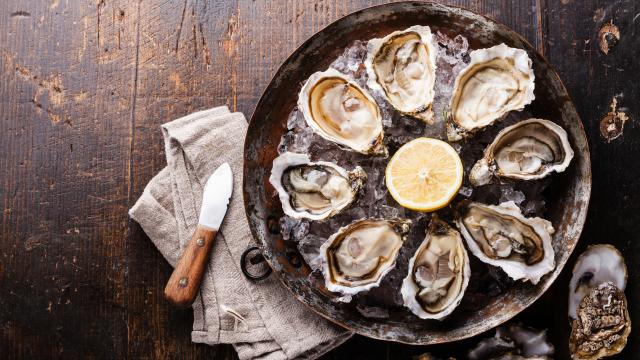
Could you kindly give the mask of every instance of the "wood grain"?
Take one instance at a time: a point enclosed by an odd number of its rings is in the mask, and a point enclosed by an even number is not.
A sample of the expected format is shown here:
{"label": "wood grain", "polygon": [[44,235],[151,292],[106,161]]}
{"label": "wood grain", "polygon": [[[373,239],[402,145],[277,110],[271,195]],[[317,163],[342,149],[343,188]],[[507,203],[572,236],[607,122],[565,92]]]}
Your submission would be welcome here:
{"label": "wood grain", "polygon": [[168,281],[164,291],[165,298],[175,305],[182,307],[190,307],[193,303],[200,289],[201,282],[206,268],[217,232],[217,230],[212,230],[202,226],[198,225],[192,237],[187,244],[173,272]]}
{"label": "wood grain", "polygon": [[[190,343],[191,313],[172,308],[162,297],[162,289],[172,270],[137,225],[128,219],[127,212],[147,183],[165,164],[160,124],[193,111],[224,104],[249,116],[278,66],[305,39],[339,17],[382,1],[347,0],[217,1],[206,0],[162,1],[140,0],[44,1],[6,0],[0,6],[0,200],[4,209],[0,243],[0,358],[235,358],[231,346],[199,346]],[[622,249],[629,265],[639,263],[640,196],[634,187],[640,170],[635,158],[640,146],[637,127],[638,71],[640,9],[636,1],[459,0],[444,3],[467,7],[504,23],[528,38],[559,70],[585,122],[593,156],[594,184],[590,218],[580,245],[610,241]],[[567,271],[544,298],[518,318],[533,325],[548,327],[560,354],[565,358],[568,325],[565,320]],[[428,349],[383,343],[357,337],[325,357],[329,359],[352,358],[406,358]],[[609,143],[600,138],[598,126],[615,95],[629,117],[622,137]],[[610,20],[621,28],[621,42],[607,55],[600,53],[595,42],[599,27]],[[638,326],[634,328],[624,359],[637,358],[640,350]],[[638,272],[629,273],[629,304],[639,303]],[[449,356],[474,340],[448,347],[432,347],[427,350]],[[633,322],[640,323],[639,311],[632,311]]]}

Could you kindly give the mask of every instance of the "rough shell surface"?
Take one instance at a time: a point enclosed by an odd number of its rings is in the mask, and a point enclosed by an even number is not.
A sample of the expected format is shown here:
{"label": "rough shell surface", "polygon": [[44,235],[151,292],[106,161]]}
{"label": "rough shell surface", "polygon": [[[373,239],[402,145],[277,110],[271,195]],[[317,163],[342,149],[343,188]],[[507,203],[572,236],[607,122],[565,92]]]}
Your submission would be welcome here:
{"label": "rough shell surface", "polygon": [[[287,215],[297,219],[304,218],[312,220],[321,220],[333,216],[348,207],[356,198],[366,179],[366,174],[362,168],[358,167],[349,172],[334,163],[322,161],[316,162],[312,162],[307,154],[300,154],[287,152],[274,159],[271,173],[269,180],[278,193],[279,198],[282,205],[283,212]],[[328,167],[334,170],[349,182],[351,199],[344,202],[338,206],[332,208],[328,211],[318,214],[293,208],[291,201],[291,196],[285,188],[283,184],[283,176],[286,170],[291,167],[300,165],[319,166]]]}
{"label": "rough shell surface", "polygon": [[[461,237],[460,233],[441,220],[433,218],[426,234],[425,238],[409,261],[408,272],[402,284],[401,289],[404,305],[411,310],[414,314],[423,319],[434,319],[441,320],[450,315],[461,302],[470,279],[470,270],[469,259]],[[461,252],[454,258],[462,260],[460,267],[461,273],[456,275],[462,277],[461,284],[457,294],[453,297],[445,308],[438,312],[428,312],[420,303],[416,298],[418,293],[422,289],[416,283],[414,279],[415,265],[418,257],[431,244],[431,239],[437,232],[444,233],[450,241],[455,243],[457,248]]]}
{"label": "rough shell surface", "polygon": [[[383,130],[381,112],[374,98],[364,89],[357,84],[351,77],[331,68],[312,74],[304,84],[298,96],[298,107],[302,113],[307,124],[316,133],[327,140],[338,144],[346,149],[366,154],[376,155],[385,157],[388,156],[388,151],[383,142],[384,135]],[[320,124],[318,119],[314,119],[310,103],[312,99],[312,93],[316,85],[329,78],[333,78],[340,79],[351,88],[355,89],[369,103],[375,108],[375,114],[372,119],[369,119],[370,123],[359,122],[366,134],[359,132],[348,131],[350,135],[345,134],[344,135],[333,134],[327,131],[325,127]],[[360,139],[355,143],[351,137],[355,133],[358,137],[366,138],[364,142]],[[340,131],[344,130],[341,126]]]}
{"label": "rough shell surface", "polygon": [[[535,99],[534,92],[535,77],[532,67],[532,62],[525,50],[509,47],[505,43],[489,48],[475,50],[470,53],[471,61],[456,77],[450,105],[450,121],[447,125],[448,137],[450,141],[456,141],[471,134],[479,129],[490,125],[510,111],[521,110]],[[472,81],[476,77],[480,79]]]}
{"label": "rough shell surface", "polygon": [[[542,178],[553,172],[562,172],[568,167],[574,155],[566,131],[558,125],[548,120],[540,119],[528,119],[507,127],[500,131],[492,143],[485,149],[483,158],[479,160],[470,171],[469,180],[475,186],[485,185],[491,181],[493,177],[501,177],[522,180],[533,180]],[[511,169],[501,167],[500,162],[505,161],[513,164],[510,157],[497,161],[498,154],[506,148],[513,146],[521,139],[535,139],[536,143],[541,144],[544,149],[553,153],[553,158],[540,161],[537,165],[528,170],[524,170],[521,166],[515,166]],[[534,154],[540,150],[532,146],[528,148],[516,149],[525,151],[524,155],[525,159],[519,161],[535,160],[542,159],[549,156],[549,154]],[[560,141],[545,147],[546,141],[553,142]],[[560,154],[555,152],[561,150]]]}
{"label": "rough shell surface", "polygon": [[[468,203],[463,206],[462,213],[457,219],[457,225],[471,252],[482,261],[490,265],[499,267],[514,280],[530,281],[536,285],[543,276],[555,268],[555,255],[553,247],[551,234],[555,233],[551,223],[544,219],[537,217],[527,218],[523,216],[518,206],[514,202],[510,201],[496,206],[477,203]],[[464,223],[463,219],[465,215],[464,213],[469,206],[476,206],[484,210],[492,212],[500,215],[505,215],[513,218],[532,228],[542,241],[544,256],[542,260],[529,266],[521,261],[506,259],[493,259],[486,255],[479,246]]]}
{"label": "rough shell surface", "polygon": [[337,245],[348,236],[361,228],[364,224],[386,225],[400,237],[403,244],[410,229],[411,221],[403,219],[361,219],[341,228],[326,240],[320,248],[319,254],[321,266],[325,281],[325,285],[329,291],[336,292],[346,295],[353,295],[379,286],[383,278],[395,267],[398,254],[400,248],[399,247],[392,253],[386,256],[386,262],[376,269],[376,278],[372,279],[359,285],[353,285],[348,283],[340,283],[334,280],[334,276],[338,269],[334,269],[334,261],[329,260],[331,256],[330,251]]}
{"label": "rough shell surface", "polygon": [[[382,38],[375,38],[368,41],[367,48],[367,56],[365,63],[368,79],[367,85],[371,89],[379,93],[397,110],[402,113],[420,118],[427,121],[432,118],[431,107],[434,97],[434,88],[436,76],[436,56],[438,49],[433,40],[433,36],[428,26],[415,25],[403,30],[395,31]],[[400,84],[403,89],[398,90],[399,94],[391,96],[387,92],[391,90],[385,81],[378,76],[375,65],[379,58],[380,50],[386,50],[397,39],[409,34],[416,34],[419,38],[419,42],[425,47],[427,55],[424,59],[424,67],[420,70],[420,78],[400,82],[395,73],[391,76],[393,80],[392,85]],[[402,96],[406,86],[415,87],[419,85],[419,89],[412,89]],[[396,56],[393,61],[397,70]]]}
{"label": "rough shell surface", "polygon": [[628,311],[626,298],[623,291],[610,282],[605,282],[593,289],[582,301],[577,310],[577,317],[573,322],[569,344],[572,358],[578,360],[595,360],[614,355],[620,353],[626,345],[628,337],[631,331],[631,322]]}
{"label": "rough shell surface", "polygon": [[590,293],[593,288],[605,282],[611,282],[624,292],[627,280],[627,268],[623,256],[614,246],[607,244],[590,245],[579,257],[576,262],[573,269],[573,274],[569,286],[569,316],[572,320],[576,318],[576,311],[583,298]]}

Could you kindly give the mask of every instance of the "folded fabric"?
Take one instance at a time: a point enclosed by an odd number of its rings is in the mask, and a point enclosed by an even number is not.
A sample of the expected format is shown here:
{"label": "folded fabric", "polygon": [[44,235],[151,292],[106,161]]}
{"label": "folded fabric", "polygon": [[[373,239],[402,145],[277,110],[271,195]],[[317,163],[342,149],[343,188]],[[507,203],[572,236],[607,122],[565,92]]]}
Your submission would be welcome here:
{"label": "folded fabric", "polygon": [[251,282],[244,277],[240,269],[240,259],[244,250],[254,243],[244,209],[242,194],[243,141],[247,128],[247,123],[242,113],[231,113],[225,106],[195,113],[162,125],[167,163],[166,167],[150,181],[140,198],[128,213],[141,227],[171,265],[175,265],[197,225],[203,187],[207,179],[219,165],[229,162],[234,176],[234,189],[227,214],[215,241],[210,261],[203,278],[200,293],[193,306],[194,319],[192,341],[213,345],[223,343],[233,344],[241,359],[312,359],[320,356],[348,339],[352,334],[322,318],[297,301],[273,275],[259,282]]}

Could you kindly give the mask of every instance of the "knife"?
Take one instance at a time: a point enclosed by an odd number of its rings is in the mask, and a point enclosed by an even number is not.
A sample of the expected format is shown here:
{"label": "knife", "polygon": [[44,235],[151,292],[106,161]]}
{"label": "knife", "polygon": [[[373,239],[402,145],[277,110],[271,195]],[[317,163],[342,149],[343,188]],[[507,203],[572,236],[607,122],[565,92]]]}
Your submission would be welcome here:
{"label": "knife", "polygon": [[206,182],[197,228],[187,245],[164,290],[165,297],[171,302],[179,306],[187,307],[191,305],[195,299],[209,258],[213,243],[227,210],[233,187],[233,177],[231,169],[227,162],[218,167]]}

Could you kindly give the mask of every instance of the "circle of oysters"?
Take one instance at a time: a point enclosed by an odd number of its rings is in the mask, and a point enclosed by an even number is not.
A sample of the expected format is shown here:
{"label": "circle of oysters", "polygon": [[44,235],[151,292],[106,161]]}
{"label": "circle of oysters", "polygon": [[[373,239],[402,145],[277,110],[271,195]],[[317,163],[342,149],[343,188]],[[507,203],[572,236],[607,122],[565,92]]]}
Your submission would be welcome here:
{"label": "circle of oysters", "polygon": [[[470,277],[468,249],[481,261],[502,268],[511,278],[537,284],[540,278],[556,268],[552,241],[553,227],[549,221],[539,218],[526,218],[513,202],[494,205],[473,202],[460,204],[455,225],[457,229],[434,216],[422,242],[410,260],[408,272],[400,288],[405,307],[422,319],[443,319],[454,311],[462,299]],[[365,66],[368,77],[366,88],[360,85],[350,76],[332,68],[312,74],[303,85],[298,97],[298,108],[310,128],[318,135],[344,149],[372,156],[387,157],[388,151],[384,143],[383,114],[369,90],[376,92],[398,112],[431,123],[433,119],[432,105],[435,93],[437,47],[429,27],[417,25],[368,42]],[[520,111],[534,100],[534,74],[531,61],[526,51],[501,45],[470,52],[470,63],[456,76],[446,126],[448,141],[459,141],[496,122],[512,111]],[[345,295],[352,295],[378,286],[385,275],[395,267],[397,255],[405,240],[412,221],[401,219],[384,219],[364,218],[342,227],[321,246],[319,256],[327,290]],[[529,119],[503,129],[488,147],[470,174],[471,183],[478,186],[503,178],[522,180],[538,179],[567,168],[573,156],[566,131],[548,119]],[[293,218],[321,221],[338,213],[352,204],[367,177],[359,166],[350,171],[330,162],[312,162],[308,155],[285,152],[275,159],[269,180],[277,192],[285,214]]]}

